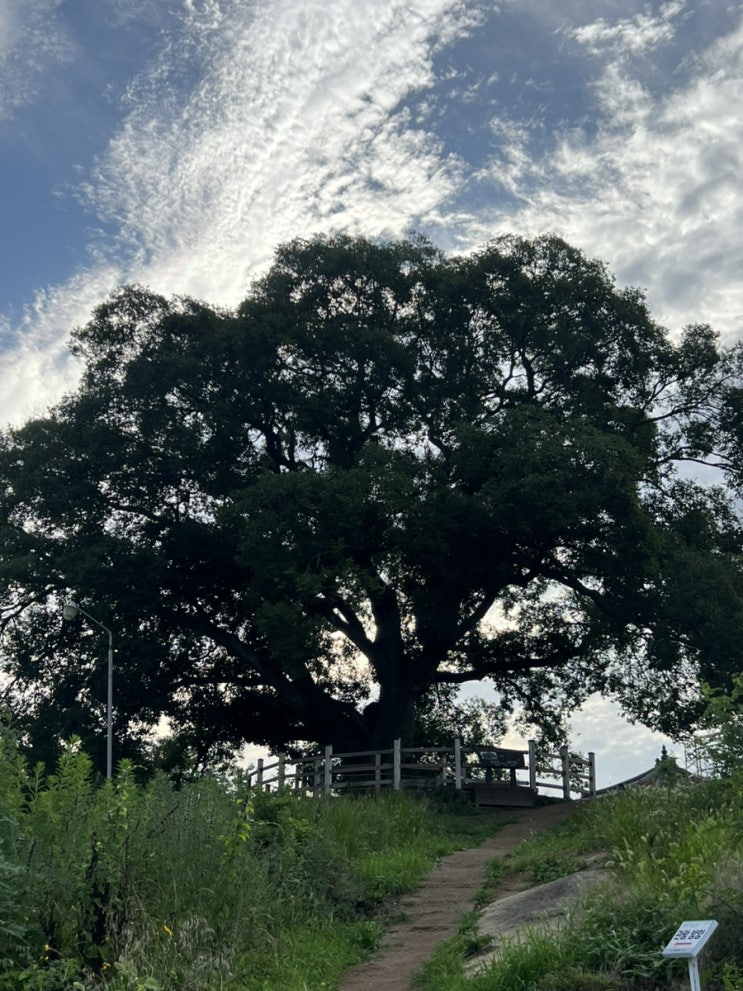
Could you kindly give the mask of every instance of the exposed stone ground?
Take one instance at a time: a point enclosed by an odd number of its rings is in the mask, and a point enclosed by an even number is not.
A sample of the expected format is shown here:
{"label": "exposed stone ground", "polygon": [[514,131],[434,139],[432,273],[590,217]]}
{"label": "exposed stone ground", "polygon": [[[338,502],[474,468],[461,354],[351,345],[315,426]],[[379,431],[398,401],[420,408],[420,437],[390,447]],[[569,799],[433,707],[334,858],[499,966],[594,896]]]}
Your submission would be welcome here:
{"label": "exposed stone ground", "polygon": [[[530,809],[505,809],[492,812],[494,829],[508,822],[477,848],[457,852],[443,859],[414,893],[401,902],[401,910],[405,915],[405,921],[396,924],[389,929],[373,959],[349,969],[340,984],[340,991],[410,991],[412,976],[430,957],[437,944],[453,937],[457,933],[462,916],[473,909],[475,897],[484,883],[487,864],[494,858],[505,856],[522,840],[550,828],[573,812],[577,804],[567,802]],[[517,880],[507,878],[492,894],[493,901],[512,895],[523,887]]]}
{"label": "exposed stone ground", "polygon": [[465,971],[471,973],[486,967],[501,954],[502,946],[525,929],[537,925],[543,930],[556,930],[566,923],[569,914],[596,885],[611,884],[611,873],[608,869],[593,867],[533,887],[519,893],[504,897],[500,895],[483,910],[478,921],[478,934],[491,937],[491,945],[484,951],[466,962]]}

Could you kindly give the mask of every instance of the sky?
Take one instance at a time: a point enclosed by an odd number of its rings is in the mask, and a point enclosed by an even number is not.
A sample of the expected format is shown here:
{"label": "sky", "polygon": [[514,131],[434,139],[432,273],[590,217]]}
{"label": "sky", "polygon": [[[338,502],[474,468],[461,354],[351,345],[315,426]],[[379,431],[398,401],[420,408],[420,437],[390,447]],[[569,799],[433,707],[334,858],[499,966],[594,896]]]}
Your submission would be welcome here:
{"label": "sky", "polygon": [[[653,315],[674,334],[688,323],[710,323],[729,341],[743,331],[743,9],[731,0],[332,0],[2,0],[0,21],[0,426],[37,415],[75,385],[80,370],[66,350],[67,336],[117,284],[138,282],[164,294],[188,294],[225,307],[238,304],[281,242],[318,232],[344,232],[387,237],[422,231],[444,250],[465,252],[501,233],[556,233],[607,264],[619,283],[645,289]],[[618,727],[611,739],[636,755],[628,775],[659,754],[659,740],[615,720],[609,709],[593,700],[576,724],[581,745],[607,736],[607,720]]]}

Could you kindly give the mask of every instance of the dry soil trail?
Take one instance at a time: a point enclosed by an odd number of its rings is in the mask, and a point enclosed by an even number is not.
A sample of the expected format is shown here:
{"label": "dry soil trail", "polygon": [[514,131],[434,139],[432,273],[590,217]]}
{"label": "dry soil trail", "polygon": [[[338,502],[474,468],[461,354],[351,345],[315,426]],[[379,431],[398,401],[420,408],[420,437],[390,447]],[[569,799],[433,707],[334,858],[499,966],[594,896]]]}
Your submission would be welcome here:
{"label": "dry soil trail", "polygon": [[[536,833],[550,828],[575,810],[575,803],[568,802],[525,810],[504,810],[493,813],[494,827],[505,820],[509,823],[478,847],[455,853],[443,859],[414,893],[402,901],[401,908],[406,914],[406,920],[390,927],[373,959],[349,969],[340,983],[340,991],[410,991],[412,975],[428,960],[437,944],[454,936],[463,915],[472,909],[474,900],[484,881],[486,866],[491,859],[506,855],[520,841]],[[494,893],[494,899],[513,893],[513,889],[505,886]]]}

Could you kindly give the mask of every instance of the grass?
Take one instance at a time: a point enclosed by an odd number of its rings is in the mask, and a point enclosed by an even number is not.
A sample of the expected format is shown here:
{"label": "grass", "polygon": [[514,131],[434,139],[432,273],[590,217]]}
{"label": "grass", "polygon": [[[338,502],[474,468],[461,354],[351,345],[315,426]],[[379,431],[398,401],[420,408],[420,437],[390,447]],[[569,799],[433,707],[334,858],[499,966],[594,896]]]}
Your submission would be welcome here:
{"label": "grass", "polygon": [[164,776],[138,785],[133,768],[124,762],[112,782],[95,783],[87,755],[70,746],[53,776],[24,766],[8,733],[0,736],[0,991],[234,991],[331,991],[345,968],[367,956],[377,944],[387,920],[397,911],[393,900],[413,888],[442,855],[476,844],[493,831],[492,817],[430,797],[398,794],[318,801],[251,791],[239,776],[228,782],[205,778],[176,791]]}
{"label": "grass", "polygon": [[[495,831],[493,817],[435,796],[392,794],[317,801],[251,791],[239,775],[228,781],[205,778],[176,791],[164,776],[138,785],[133,768],[123,764],[113,782],[95,783],[87,756],[71,746],[53,776],[24,766],[8,734],[0,734],[0,991],[333,991],[346,968],[370,955],[395,913],[399,896],[413,889],[442,855],[477,844]],[[421,991],[667,991],[685,983],[685,965],[666,961],[659,952],[682,919],[715,918],[720,924],[703,961],[705,991],[743,991],[743,793],[739,786],[716,783],[622,793],[584,804],[570,820],[520,846],[507,860],[491,860],[477,905],[486,905],[504,874],[517,871],[535,884],[577,870],[596,852],[609,859],[620,891],[597,890],[556,937],[533,928],[501,951],[497,964],[469,977],[463,964],[486,946],[473,913],[464,920],[458,937],[439,948],[417,979]]]}
{"label": "grass", "polygon": [[486,865],[484,881],[482,886],[475,898],[475,904],[477,908],[481,908],[492,900],[492,893],[502,881],[506,872],[503,860],[499,858],[492,858]]}
{"label": "grass", "polygon": [[[581,869],[589,855],[599,853],[610,860],[616,886],[598,888],[569,919],[562,931],[556,934],[533,927],[501,949],[495,962],[469,977],[464,963],[476,943],[477,931],[469,917],[457,938],[440,947],[417,977],[419,991],[661,991],[682,986],[686,979],[686,962],[665,960],[660,952],[683,919],[716,918],[721,925],[703,957],[705,991],[743,991],[743,815],[743,798],[734,786],[720,782],[623,792],[583,805],[576,816],[522,845],[494,871],[518,871],[535,884]],[[479,904],[487,903],[487,885]]]}

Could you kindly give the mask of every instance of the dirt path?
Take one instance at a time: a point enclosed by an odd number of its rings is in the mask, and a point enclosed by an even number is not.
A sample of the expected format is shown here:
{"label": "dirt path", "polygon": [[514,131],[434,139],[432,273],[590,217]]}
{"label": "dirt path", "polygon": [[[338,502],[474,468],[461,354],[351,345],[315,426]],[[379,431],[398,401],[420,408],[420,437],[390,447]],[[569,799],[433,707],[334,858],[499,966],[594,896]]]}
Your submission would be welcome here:
{"label": "dirt path", "polygon": [[[401,908],[407,918],[387,931],[379,949],[372,959],[349,970],[340,983],[340,991],[410,991],[412,975],[428,960],[437,944],[454,936],[457,932],[462,916],[473,908],[474,898],[484,882],[486,866],[491,859],[505,855],[522,840],[534,834],[548,829],[567,816],[575,809],[575,803],[563,803],[525,810],[504,810],[493,813],[494,825],[505,821],[510,822],[477,848],[455,853],[443,859],[415,892],[402,901]],[[505,887],[495,892],[495,898],[511,893],[513,889]]]}

